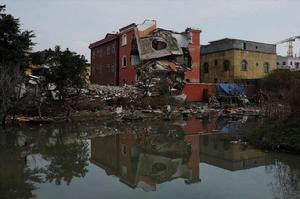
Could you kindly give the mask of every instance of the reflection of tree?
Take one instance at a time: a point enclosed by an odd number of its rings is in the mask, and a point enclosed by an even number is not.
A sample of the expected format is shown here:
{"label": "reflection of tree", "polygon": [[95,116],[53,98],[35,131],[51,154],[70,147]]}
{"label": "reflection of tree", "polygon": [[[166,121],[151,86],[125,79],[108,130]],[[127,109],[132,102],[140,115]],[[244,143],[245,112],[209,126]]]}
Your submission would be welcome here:
{"label": "reflection of tree", "polygon": [[290,166],[282,162],[278,161],[276,161],[275,165],[272,166],[271,169],[274,173],[275,181],[272,185],[272,187],[274,194],[274,198],[279,199],[300,199],[300,170],[298,169],[294,169]]}
{"label": "reflection of tree", "polygon": [[61,184],[61,181],[65,181],[69,185],[73,177],[84,177],[87,171],[86,166],[87,168],[88,162],[88,143],[84,141],[80,140],[75,137],[75,138],[63,136],[60,132],[56,137],[56,142],[54,145],[46,146],[43,153],[44,158],[50,162],[49,166],[45,169],[44,173],[46,174],[46,180],[50,182],[55,181],[56,184]]}
{"label": "reflection of tree", "polygon": [[0,166],[0,197],[5,199],[20,198],[20,199],[27,198],[33,198],[34,196],[32,192],[35,188],[34,183],[38,183],[42,182],[41,178],[38,174],[39,170],[30,170],[26,165],[26,159],[21,157],[20,153],[22,148],[16,146],[16,141],[18,138],[15,132],[11,132],[7,134],[1,134],[0,132],[0,155],[1,159]]}

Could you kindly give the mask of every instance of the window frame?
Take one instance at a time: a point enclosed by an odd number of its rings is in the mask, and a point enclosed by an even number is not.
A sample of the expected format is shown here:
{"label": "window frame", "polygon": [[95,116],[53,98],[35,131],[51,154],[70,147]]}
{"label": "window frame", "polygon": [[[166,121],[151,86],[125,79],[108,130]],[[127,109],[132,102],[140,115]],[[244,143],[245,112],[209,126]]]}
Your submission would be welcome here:
{"label": "window frame", "polygon": [[203,73],[205,74],[209,74],[209,63],[207,62],[205,62],[203,66],[203,71],[204,69]]}
{"label": "window frame", "polygon": [[241,71],[248,71],[248,63],[244,58],[241,62],[240,67],[241,65]]}
{"label": "window frame", "polygon": [[270,69],[270,64],[267,62],[265,62],[263,66],[264,72],[265,73],[269,73]]}
{"label": "window frame", "polygon": [[[128,63],[127,56],[123,56],[122,59],[122,67],[127,67],[128,65]],[[126,64],[124,66],[124,58],[126,61],[125,62]]]}
{"label": "window frame", "polygon": [[127,33],[123,33],[122,36],[122,41],[121,44],[122,42],[122,46],[126,46],[127,44]]}
{"label": "window frame", "polygon": [[[225,72],[230,71],[230,61],[228,60],[224,60],[223,65],[223,71]],[[224,65],[227,64],[228,63],[228,65]]]}

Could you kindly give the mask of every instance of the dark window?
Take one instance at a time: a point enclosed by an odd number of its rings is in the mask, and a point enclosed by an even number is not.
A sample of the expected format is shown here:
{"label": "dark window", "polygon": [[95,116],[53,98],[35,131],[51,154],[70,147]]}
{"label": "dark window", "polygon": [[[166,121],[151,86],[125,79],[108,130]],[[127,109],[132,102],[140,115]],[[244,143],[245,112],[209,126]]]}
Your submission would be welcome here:
{"label": "dark window", "polygon": [[286,65],[286,62],[283,62],[282,65]]}
{"label": "dark window", "polygon": [[256,67],[259,67],[259,65],[260,64],[256,63]]}
{"label": "dark window", "polygon": [[277,65],[280,65],[279,61],[278,63],[277,61]]}
{"label": "dark window", "polygon": [[247,71],[247,66],[248,64],[246,60],[242,60],[241,65],[241,70],[243,71]]}
{"label": "dark window", "polygon": [[113,63],[111,66],[111,72],[114,72],[115,70],[115,65]]}
{"label": "dark window", "polygon": [[293,62],[290,62],[290,65],[293,66]]}
{"label": "dark window", "polygon": [[127,154],[127,146],[123,144],[122,145],[122,154],[125,155]]}
{"label": "dark window", "polygon": [[122,66],[125,67],[127,66],[127,57],[125,55],[122,59]]}
{"label": "dark window", "polygon": [[225,71],[229,71],[230,67],[230,63],[229,60],[225,60],[223,64],[224,70]]}
{"label": "dark window", "polygon": [[296,68],[299,68],[300,63],[298,62],[295,63]]}
{"label": "dark window", "polygon": [[113,55],[115,51],[115,48],[114,43],[111,48],[111,49]]}
{"label": "dark window", "polygon": [[267,63],[264,63],[264,73],[269,73],[269,63],[265,62]]}
{"label": "dark window", "polygon": [[111,50],[109,45],[108,47],[107,45],[107,55],[110,55],[110,50]]}
{"label": "dark window", "polygon": [[205,65],[203,66],[204,68],[204,72],[205,74],[209,73],[209,64],[207,62],[203,64]]}
{"label": "dark window", "polygon": [[218,66],[218,60],[214,60],[214,65],[217,66]]}
{"label": "dark window", "polygon": [[246,43],[244,41],[243,46],[243,50],[246,50]]}

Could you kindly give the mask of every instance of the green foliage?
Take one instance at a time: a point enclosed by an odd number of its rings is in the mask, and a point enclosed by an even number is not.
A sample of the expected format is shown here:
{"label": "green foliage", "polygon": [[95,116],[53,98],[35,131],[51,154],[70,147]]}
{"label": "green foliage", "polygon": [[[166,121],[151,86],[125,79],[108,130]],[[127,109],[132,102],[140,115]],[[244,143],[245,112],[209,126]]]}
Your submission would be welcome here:
{"label": "green foliage", "polygon": [[85,76],[86,78],[86,71],[87,61],[84,56],[81,56],[67,49],[65,51],[61,51],[60,47],[56,46],[54,50],[50,49],[35,53],[31,54],[32,63],[37,64],[45,64],[50,67],[50,72],[47,76],[47,81],[56,85],[56,89],[59,91],[61,99],[64,99],[68,88],[80,89],[84,87],[86,83]]}
{"label": "green foliage", "polygon": [[291,120],[281,121],[273,122],[275,121],[265,123],[263,124],[259,127],[253,132],[249,133],[248,138],[250,142],[251,143],[255,145],[274,150],[286,150],[295,152],[300,153],[300,120],[296,119],[297,120]]}
{"label": "green foliage", "polygon": [[2,67],[15,66],[19,67],[20,69],[24,69],[28,64],[28,57],[27,55],[33,44],[31,40],[34,36],[33,31],[21,31],[19,19],[14,18],[12,15],[5,13],[5,6],[1,5],[0,6],[0,59],[0,63]]}
{"label": "green foliage", "polygon": [[264,79],[263,88],[270,91],[274,92],[278,92],[278,90],[283,89],[288,89],[292,88],[295,84],[300,83],[300,71],[293,71],[293,72],[289,70],[275,70],[268,76]]}

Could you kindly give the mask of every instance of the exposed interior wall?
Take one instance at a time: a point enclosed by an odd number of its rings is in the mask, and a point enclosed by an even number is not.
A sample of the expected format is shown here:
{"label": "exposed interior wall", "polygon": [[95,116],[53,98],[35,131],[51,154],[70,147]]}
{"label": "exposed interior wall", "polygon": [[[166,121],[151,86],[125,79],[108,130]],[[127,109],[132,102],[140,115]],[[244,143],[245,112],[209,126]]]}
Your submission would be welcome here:
{"label": "exposed interior wall", "polygon": [[191,82],[195,83],[200,82],[200,31],[195,30],[191,30],[190,33],[192,36],[192,42],[188,45],[188,49],[191,57],[192,70],[185,73],[186,79],[187,79]]}
{"label": "exposed interior wall", "polygon": [[[134,67],[135,66],[131,64],[131,57],[132,41],[134,37],[134,32],[133,28],[128,29],[130,30],[125,30],[121,32],[120,32],[119,51],[119,85],[121,86],[125,84],[130,85],[135,84],[136,82],[136,72]],[[127,43],[126,45],[122,45],[122,36],[125,32],[127,36]],[[124,66],[122,65],[123,57],[126,57],[127,61],[127,66]]]}

